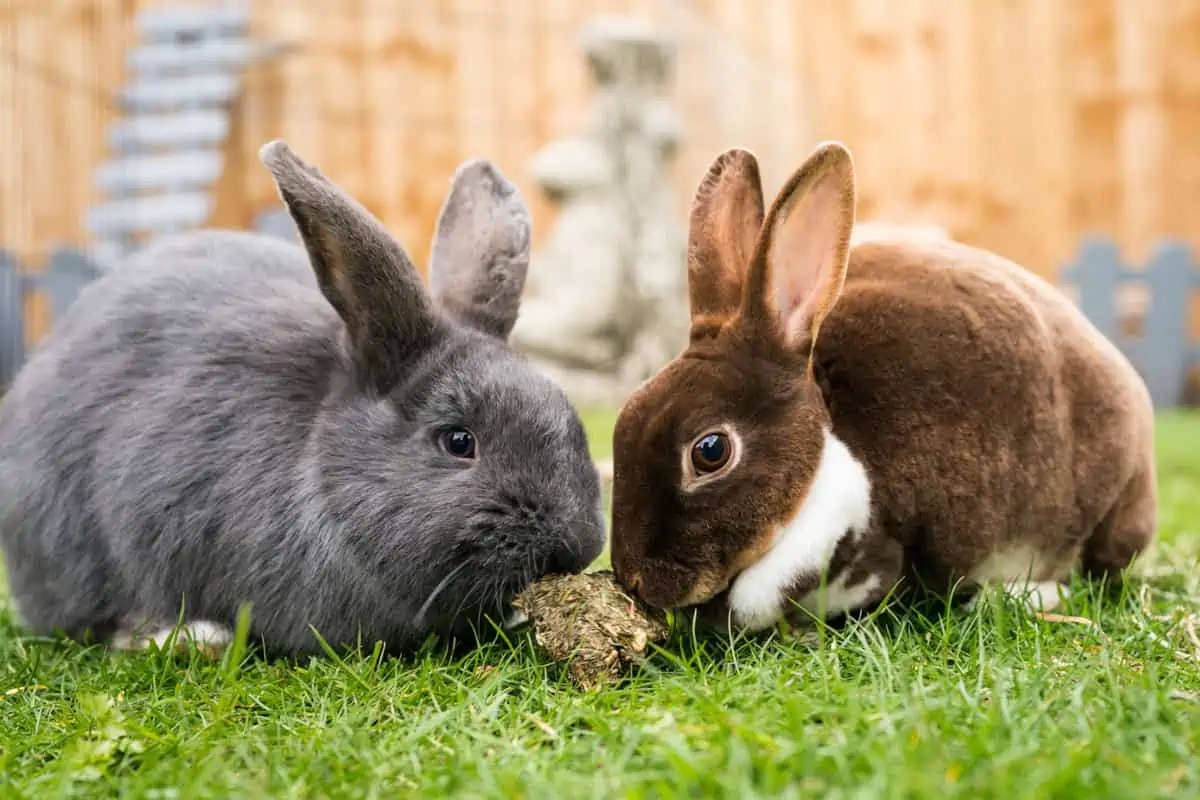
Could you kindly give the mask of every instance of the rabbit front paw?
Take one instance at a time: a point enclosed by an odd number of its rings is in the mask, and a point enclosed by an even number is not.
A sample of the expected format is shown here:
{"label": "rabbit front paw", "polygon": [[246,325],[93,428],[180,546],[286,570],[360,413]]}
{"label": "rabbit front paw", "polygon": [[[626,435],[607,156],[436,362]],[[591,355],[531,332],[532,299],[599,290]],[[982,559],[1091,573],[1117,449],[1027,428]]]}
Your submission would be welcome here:
{"label": "rabbit front paw", "polygon": [[233,633],[231,629],[221,624],[205,620],[195,620],[178,627],[166,624],[148,625],[144,623],[122,626],[112,637],[109,643],[112,648],[128,652],[148,650],[151,641],[160,649],[165,647],[174,633],[176,651],[185,650],[189,642],[195,645],[198,651],[209,658],[218,659],[232,641]]}
{"label": "rabbit front paw", "polygon": [[[1056,581],[1035,582],[1013,581],[1006,581],[994,585],[1006,596],[1018,601],[1030,613],[1054,611],[1070,594],[1067,586]],[[966,605],[966,611],[975,612],[987,592],[988,586],[984,585],[969,600]]]}

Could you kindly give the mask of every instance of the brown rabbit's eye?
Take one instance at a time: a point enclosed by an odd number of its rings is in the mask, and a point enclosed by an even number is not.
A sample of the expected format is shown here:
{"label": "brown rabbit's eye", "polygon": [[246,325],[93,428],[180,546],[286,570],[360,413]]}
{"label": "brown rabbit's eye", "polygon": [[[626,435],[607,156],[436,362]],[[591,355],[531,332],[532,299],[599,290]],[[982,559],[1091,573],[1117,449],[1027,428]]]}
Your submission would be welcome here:
{"label": "brown rabbit's eye", "polygon": [[725,466],[728,462],[732,453],[732,447],[728,437],[725,433],[713,432],[703,436],[694,443],[691,454],[691,462],[697,473],[704,474],[715,472]]}
{"label": "brown rabbit's eye", "polygon": [[470,459],[475,457],[475,439],[472,433],[464,428],[455,427],[445,431],[442,435],[442,444],[447,453],[458,458]]}

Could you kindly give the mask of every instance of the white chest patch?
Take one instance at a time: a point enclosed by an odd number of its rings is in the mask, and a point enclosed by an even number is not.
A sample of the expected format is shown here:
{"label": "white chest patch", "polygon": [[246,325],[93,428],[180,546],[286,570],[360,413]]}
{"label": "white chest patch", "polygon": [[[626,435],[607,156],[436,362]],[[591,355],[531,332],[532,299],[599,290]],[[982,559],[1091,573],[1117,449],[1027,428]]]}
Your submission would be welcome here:
{"label": "white chest patch", "polygon": [[[732,621],[736,626],[750,630],[760,630],[775,624],[785,607],[787,592],[799,575],[825,572],[842,537],[863,533],[869,524],[871,487],[864,467],[832,432],[827,431],[820,463],[812,484],[794,517],[777,531],[771,549],[758,561],[738,575],[730,588],[729,603]],[[848,610],[862,604],[876,586],[868,586],[870,579],[858,586],[838,586],[845,579],[843,575],[825,590],[824,605],[827,613]],[[806,605],[811,600],[815,609],[817,598],[803,598]]]}

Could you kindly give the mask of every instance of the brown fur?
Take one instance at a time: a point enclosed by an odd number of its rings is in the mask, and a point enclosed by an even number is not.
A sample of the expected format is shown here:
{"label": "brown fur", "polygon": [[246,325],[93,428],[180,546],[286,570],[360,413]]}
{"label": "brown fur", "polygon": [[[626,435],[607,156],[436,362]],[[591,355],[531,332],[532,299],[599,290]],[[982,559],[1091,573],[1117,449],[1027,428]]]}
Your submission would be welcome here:
{"label": "brown fur", "polygon": [[[618,579],[653,605],[672,608],[719,599],[735,576],[766,551],[775,532],[803,503],[821,456],[824,429],[830,427],[866,469],[872,485],[871,530],[851,549],[839,546],[827,580],[844,570],[881,576],[880,598],[905,576],[935,590],[947,590],[995,552],[1020,543],[1037,549],[1044,571],[1033,580],[1060,580],[1077,564],[1088,574],[1116,578],[1153,539],[1157,515],[1152,409],[1146,387],[1127,360],[1052,286],[1000,256],[950,241],[872,241],[846,251],[853,218],[853,167],[846,149],[830,143],[817,149],[781,191],[761,226],[756,226],[758,171],[751,154],[735,149],[717,159],[701,184],[691,218],[689,274],[694,322],[689,346],[627,400],[614,431],[612,562]],[[743,458],[729,473],[690,492],[681,491],[681,449],[721,424],[737,430],[744,441]],[[797,576],[796,596],[814,587],[816,576]],[[814,271],[811,259],[824,259],[830,265]],[[758,242],[747,260],[747,239]]]}
{"label": "brown fur", "polygon": [[743,274],[753,256],[764,214],[761,181],[756,159],[746,150],[732,149],[719,156],[703,178],[697,190],[691,213],[687,256],[690,305],[694,329],[696,321],[718,326],[734,314],[741,297]]}

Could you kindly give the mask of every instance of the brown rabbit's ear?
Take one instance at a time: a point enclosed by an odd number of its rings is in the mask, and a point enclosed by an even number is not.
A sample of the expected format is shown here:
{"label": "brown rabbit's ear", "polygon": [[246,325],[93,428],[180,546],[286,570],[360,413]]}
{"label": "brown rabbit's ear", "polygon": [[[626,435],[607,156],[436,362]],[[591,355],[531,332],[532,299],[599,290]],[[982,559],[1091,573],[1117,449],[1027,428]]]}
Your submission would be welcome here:
{"label": "brown rabbit's ear", "polygon": [[747,149],[734,148],[724,152],[715,159],[697,188],[690,215],[687,261],[692,327],[706,318],[726,318],[736,313],[741,303],[746,274],[754,254],[764,215],[764,201],[757,158]]}
{"label": "brown rabbit's ear", "polygon": [[839,299],[845,280],[851,233],[854,225],[856,196],[853,160],[847,148],[839,142],[824,142],[819,145],[779,192],[767,215],[749,279],[747,298],[751,310],[778,314],[789,345],[802,340],[807,333],[814,342],[822,321]]}

